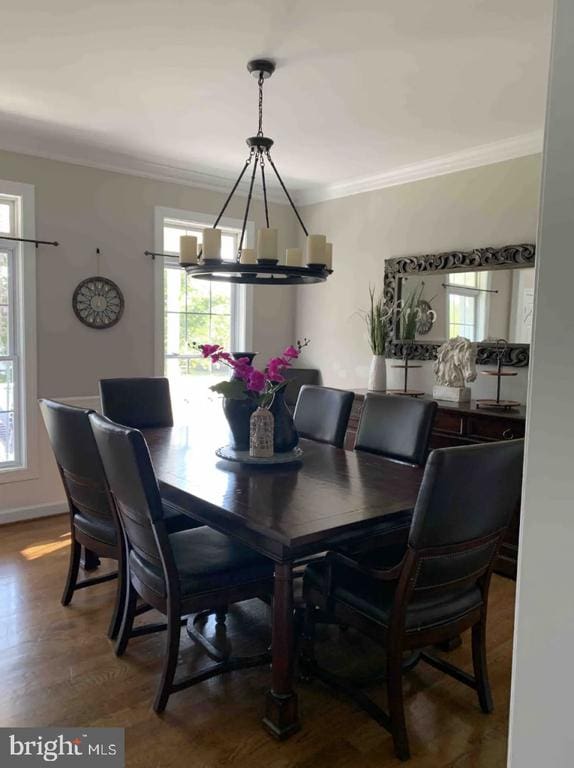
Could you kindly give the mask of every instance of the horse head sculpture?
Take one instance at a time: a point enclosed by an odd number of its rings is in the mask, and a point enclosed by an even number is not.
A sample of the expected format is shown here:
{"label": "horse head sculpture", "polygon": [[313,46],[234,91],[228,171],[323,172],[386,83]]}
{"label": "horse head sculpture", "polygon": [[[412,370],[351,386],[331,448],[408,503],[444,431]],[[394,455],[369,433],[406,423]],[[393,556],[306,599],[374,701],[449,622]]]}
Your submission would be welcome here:
{"label": "horse head sculpture", "polygon": [[464,337],[458,336],[445,342],[437,351],[437,358],[434,364],[434,372],[437,384],[448,387],[463,388],[467,383],[475,380],[477,375],[475,362],[476,354],[474,344]]}

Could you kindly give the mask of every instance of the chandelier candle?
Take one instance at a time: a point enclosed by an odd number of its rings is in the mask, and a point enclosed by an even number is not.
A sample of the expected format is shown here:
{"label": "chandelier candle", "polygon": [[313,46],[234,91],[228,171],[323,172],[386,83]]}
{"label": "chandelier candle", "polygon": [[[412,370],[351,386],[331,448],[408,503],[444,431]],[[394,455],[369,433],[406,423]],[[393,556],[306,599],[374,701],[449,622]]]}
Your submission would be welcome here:
{"label": "chandelier candle", "polygon": [[180,250],[179,261],[180,265],[197,264],[197,237],[193,236],[180,236]]}
{"label": "chandelier candle", "polygon": [[214,260],[219,261],[221,260],[221,230],[217,228],[203,229],[203,254],[202,256],[204,261]]}
{"label": "chandelier candle", "polygon": [[310,234],[307,238],[307,242],[306,261],[307,265],[325,265],[326,235],[314,234]]}
{"label": "chandelier candle", "polygon": [[257,261],[277,261],[277,229],[273,228],[260,228],[257,233]]}
{"label": "chandelier candle", "polygon": [[301,248],[287,248],[286,251],[286,266],[292,266],[301,267],[303,263],[303,253]]}
{"label": "chandelier candle", "polygon": [[324,263],[326,268],[330,270],[332,269],[332,256],[333,246],[331,242],[326,242],[325,251],[325,261]]}
{"label": "chandelier candle", "polygon": [[249,248],[243,248],[241,251],[240,262],[243,264],[255,264],[257,260],[256,253],[255,249]]}

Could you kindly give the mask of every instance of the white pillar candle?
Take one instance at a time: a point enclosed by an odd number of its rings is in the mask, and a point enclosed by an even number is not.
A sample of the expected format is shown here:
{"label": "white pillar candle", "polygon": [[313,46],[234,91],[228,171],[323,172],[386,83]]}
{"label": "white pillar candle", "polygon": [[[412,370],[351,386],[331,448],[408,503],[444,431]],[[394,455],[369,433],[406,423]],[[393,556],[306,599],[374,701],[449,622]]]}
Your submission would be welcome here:
{"label": "white pillar candle", "polygon": [[197,237],[193,236],[184,236],[186,235],[180,237],[180,246],[179,263],[182,265],[197,264]]}
{"label": "white pillar candle", "polygon": [[202,254],[203,260],[221,260],[221,230],[216,228],[203,229],[203,237]]}
{"label": "white pillar candle", "polygon": [[277,229],[271,228],[260,228],[257,233],[257,260],[277,260]]}
{"label": "white pillar candle", "polygon": [[331,242],[326,242],[325,255],[325,267],[328,269],[332,269],[332,256],[333,246]]}
{"label": "white pillar candle", "polygon": [[249,248],[243,248],[241,251],[240,262],[243,264],[255,264],[257,260],[256,253],[255,249]]}
{"label": "white pillar candle", "polygon": [[303,262],[303,254],[301,248],[295,247],[297,248],[290,248],[286,249],[286,265],[288,266],[301,267]]}
{"label": "white pillar candle", "polygon": [[306,264],[325,264],[326,236],[318,234],[312,234],[307,236]]}

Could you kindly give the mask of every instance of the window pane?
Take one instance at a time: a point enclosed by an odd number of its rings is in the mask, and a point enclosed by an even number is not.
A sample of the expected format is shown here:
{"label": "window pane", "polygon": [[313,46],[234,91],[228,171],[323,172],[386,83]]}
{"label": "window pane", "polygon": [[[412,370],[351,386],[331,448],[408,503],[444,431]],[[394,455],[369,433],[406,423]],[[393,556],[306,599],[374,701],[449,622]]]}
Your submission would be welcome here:
{"label": "window pane", "polygon": [[12,231],[12,222],[13,204],[11,203],[2,202],[0,205],[0,233],[11,235]]}
{"label": "window pane", "polygon": [[2,361],[0,364],[0,463],[5,462],[11,462],[15,460],[15,447],[14,404],[13,400],[14,390],[14,383],[13,379],[14,369],[13,361]]}
{"label": "window pane", "polygon": [[10,338],[9,339],[10,331],[9,325],[10,313],[9,303],[10,289],[9,282],[10,280],[8,255],[5,251],[0,254],[0,356],[6,356],[9,354]]}
{"label": "window pane", "polygon": [[452,285],[458,285],[468,287],[477,287],[478,276],[477,272],[462,272],[458,273],[453,273],[448,276],[448,283]]}
{"label": "window pane", "polygon": [[210,310],[210,284],[208,281],[198,280],[187,276],[187,312],[209,314]]}
{"label": "window pane", "polygon": [[181,312],[186,310],[186,288],[185,273],[182,269],[176,268],[166,268],[164,271],[165,276],[164,285],[164,295],[165,309],[169,312]]}
{"label": "window pane", "polygon": [[218,344],[229,350],[231,341],[230,338],[230,320],[229,316],[221,315],[212,315],[211,320],[211,343]]}
{"label": "window pane", "polygon": [[184,354],[190,354],[193,352],[192,343],[202,344],[203,343],[211,343],[213,340],[210,335],[210,319],[208,314],[187,314],[187,337],[189,344],[188,350]]}
{"label": "window pane", "polygon": [[218,314],[231,315],[231,284],[219,283],[215,282],[211,284],[211,313]]}
{"label": "window pane", "polygon": [[169,313],[166,315],[165,330],[165,351],[167,355],[182,354],[189,354],[186,344],[186,317],[185,313]]}

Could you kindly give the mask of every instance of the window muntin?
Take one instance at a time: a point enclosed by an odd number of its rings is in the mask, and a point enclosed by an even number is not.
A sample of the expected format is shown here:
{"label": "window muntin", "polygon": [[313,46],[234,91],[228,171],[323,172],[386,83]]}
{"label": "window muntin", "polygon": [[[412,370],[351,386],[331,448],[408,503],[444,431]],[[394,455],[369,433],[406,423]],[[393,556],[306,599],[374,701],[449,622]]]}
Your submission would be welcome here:
{"label": "window muntin", "polygon": [[0,469],[13,468],[22,464],[21,447],[23,425],[18,406],[18,385],[21,379],[20,360],[15,319],[18,311],[15,306],[16,292],[16,248],[0,247]]}

